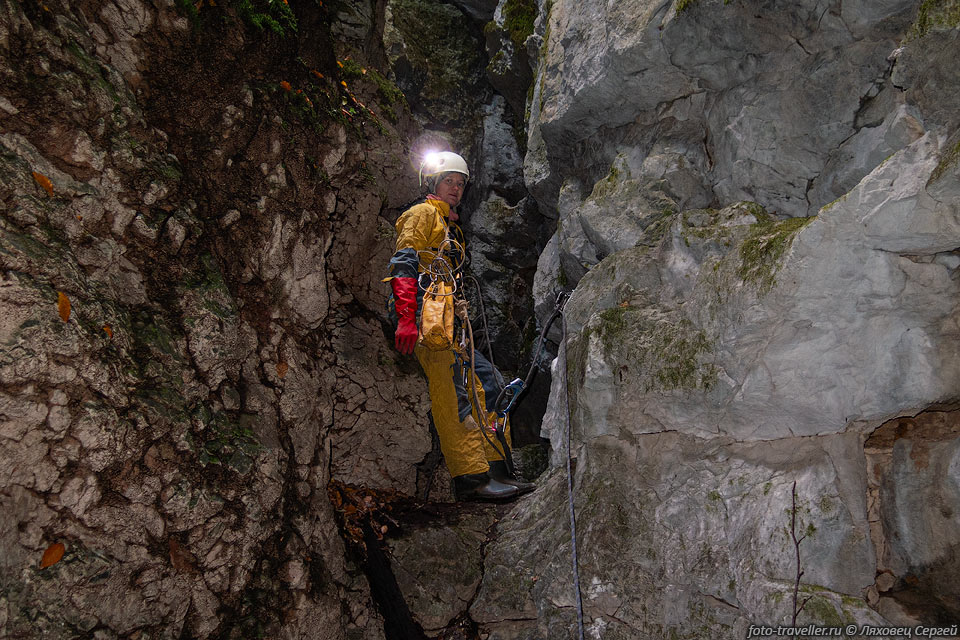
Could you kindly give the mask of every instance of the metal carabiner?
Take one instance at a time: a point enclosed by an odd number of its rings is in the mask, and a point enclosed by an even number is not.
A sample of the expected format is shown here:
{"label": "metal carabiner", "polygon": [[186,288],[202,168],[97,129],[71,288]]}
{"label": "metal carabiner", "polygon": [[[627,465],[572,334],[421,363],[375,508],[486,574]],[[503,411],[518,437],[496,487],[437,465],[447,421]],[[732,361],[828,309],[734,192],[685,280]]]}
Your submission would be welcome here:
{"label": "metal carabiner", "polygon": [[522,378],[517,378],[505,386],[501,393],[501,397],[509,401],[504,409],[497,408],[496,413],[501,417],[505,417],[512,409],[512,408],[525,388],[525,384]]}

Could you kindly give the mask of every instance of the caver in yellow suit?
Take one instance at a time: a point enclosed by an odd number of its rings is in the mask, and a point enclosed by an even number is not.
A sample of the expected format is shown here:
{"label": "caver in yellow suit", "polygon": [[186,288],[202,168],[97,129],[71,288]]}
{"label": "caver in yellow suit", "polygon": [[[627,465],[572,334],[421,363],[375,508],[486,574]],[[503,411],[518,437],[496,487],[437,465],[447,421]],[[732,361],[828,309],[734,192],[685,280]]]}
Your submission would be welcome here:
{"label": "caver in yellow suit", "polygon": [[[509,428],[505,429],[506,443],[499,441],[485,425],[494,425],[497,418],[493,405],[502,386],[499,374],[480,352],[455,344],[437,351],[427,347],[420,338],[420,312],[423,308],[424,293],[432,278],[443,277],[450,280],[455,290],[459,288],[458,268],[462,266],[464,246],[462,233],[452,218],[450,201],[457,202],[469,176],[466,164],[458,154],[446,152],[433,155],[421,170],[429,187],[443,196],[432,193],[403,213],[396,223],[397,235],[396,251],[390,262],[391,306],[396,318],[396,347],[403,353],[414,352],[427,376],[432,406],[432,414],[444,457],[459,499],[505,499],[533,489],[533,485],[517,480],[507,470],[502,448],[509,445]],[[483,407],[481,417],[477,407]]]}

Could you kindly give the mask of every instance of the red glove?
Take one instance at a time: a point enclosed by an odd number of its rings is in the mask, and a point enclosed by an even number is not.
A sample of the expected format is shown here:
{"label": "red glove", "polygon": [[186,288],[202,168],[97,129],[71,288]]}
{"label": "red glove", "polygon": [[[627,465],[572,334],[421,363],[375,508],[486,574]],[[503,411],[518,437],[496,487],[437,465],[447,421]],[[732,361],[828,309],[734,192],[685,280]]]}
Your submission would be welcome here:
{"label": "red glove", "polygon": [[416,300],[417,286],[417,279],[410,277],[396,277],[391,280],[395,301],[395,306],[398,319],[398,323],[395,333],[395,340],[396,348],[403,354],[412,354],[418,338],[418,329],[416,325],[416,316],[417,304]]}

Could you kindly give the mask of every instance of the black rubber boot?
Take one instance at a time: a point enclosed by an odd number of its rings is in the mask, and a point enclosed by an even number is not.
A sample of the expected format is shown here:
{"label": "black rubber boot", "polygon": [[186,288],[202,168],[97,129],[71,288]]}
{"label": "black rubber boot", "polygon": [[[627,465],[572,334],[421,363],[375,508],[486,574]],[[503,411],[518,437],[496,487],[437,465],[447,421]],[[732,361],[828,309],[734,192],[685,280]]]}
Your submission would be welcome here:
{"label": "black rubber boot", "polygon": [[490,468],[489,473],[490,477],[499,482],[516,487],[519,494],[527,493],[532,491],[536,488],[535,484],[519,480],[514,476],[509,474],[506,462],[502,461],[489,461]]}
{"label": "black rubber boot", "polygon": [[505,500],[516,497],[519,493],[518,489],[511,485],[502,483],[493,479],[486,473],[470,474],[453,477],[455,491],[458,501],[490,501]]}

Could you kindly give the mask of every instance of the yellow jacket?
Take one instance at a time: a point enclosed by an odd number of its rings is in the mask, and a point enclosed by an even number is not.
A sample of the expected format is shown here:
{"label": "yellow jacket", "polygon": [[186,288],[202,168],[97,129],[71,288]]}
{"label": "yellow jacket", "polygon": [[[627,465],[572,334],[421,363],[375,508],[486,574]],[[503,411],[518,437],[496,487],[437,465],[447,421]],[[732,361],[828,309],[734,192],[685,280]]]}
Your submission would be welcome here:
{"label": "yellow jacket", "polygon": [[462,238],[456,225],[449,221],[449,204],[440,200],[428,198],[424,202],[414,205],[402,214],[396,223],[397,238],[395,254],[390,262],[390,274],[384,281],[388,281],[394,277],[418,277],[419,273],[423,272],[434,256],[428,249],[437,249],[443,242],[452,225],[454,234]]}
{"label": "yellow jacket", "polygon": [[[492,404],[498,393],[500,383],[492,365],[479,352],[475,354],[477,379],[471,385],[476,387],[480,405],[486,408],[486,420],[473,409],[467,389],[463,383],[471,370],[455,350],[431,351],[418,345],[415,353],[428,378],[431,401],[431,410],[445,460],[452,476],[481,473],[488,471],[488,460],[499,460],[503,458],[497,448],[481,435],[479,429],[468,429],[462,421],[473,412],[476,421],[492,425],[496,419]],[[464,241],[462,233],[457,225],[449,220],[449,204],[430,197],[423,202],[412,206],[400,216],[396,224],[397,235],[396,251],[390,262],[388,281],[396,277],[417,277],[426,270],[436,255],[433,250],[439,249],[448,235],[463,247]],[[417,302],[418,316],[422,305],[423,290],[417,286]],[[395,321],[396,315],[392,296],[388,304]],[[443,259],[450,265],[450,255],[442,255]],[[506,424],[506,437],[509,443],[509,423]]]}

